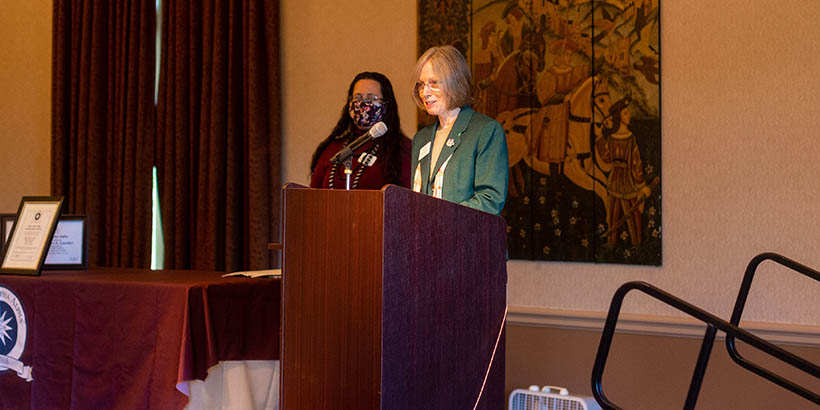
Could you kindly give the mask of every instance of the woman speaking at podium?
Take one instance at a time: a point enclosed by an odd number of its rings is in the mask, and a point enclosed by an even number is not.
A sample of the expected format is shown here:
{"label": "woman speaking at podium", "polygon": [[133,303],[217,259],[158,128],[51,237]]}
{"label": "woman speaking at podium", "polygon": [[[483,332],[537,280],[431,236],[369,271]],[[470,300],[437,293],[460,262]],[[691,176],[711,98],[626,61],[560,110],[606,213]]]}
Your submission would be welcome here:
{"label": "woman speaking at podium", "polygon": [[418,60],[415,69],[413,96],[415,103],[429,114],[437,117],[437,121],[415,134],[412,146],[412,190],[494,214],[500,214],[505,202],[508,183],[508,158],[505,131],[497,121],[473,110],[469,105],[471,98],[471,73],[463,55],[453,46],[443,46],[429,48]]}
{"label": "woman speaking at podium", "polygon": [[410,142],[401,130],[397,104],[391,83],[383,74],[372,72],[362,72],[355,77],[349,86],[346,101],[342,109],[340,118],[328,137],[319,144],[311,158],[311,187],[318,188],[345,189],[346,183],[343,164],[331,163],[330,159],[347,145],[368,131],[375,123],[382,122],[387,126],[387,131],[383,136],[371,140],[355,151],[352,160],[350,189],[381,189],[386,183],[409,187],[409,154]]}

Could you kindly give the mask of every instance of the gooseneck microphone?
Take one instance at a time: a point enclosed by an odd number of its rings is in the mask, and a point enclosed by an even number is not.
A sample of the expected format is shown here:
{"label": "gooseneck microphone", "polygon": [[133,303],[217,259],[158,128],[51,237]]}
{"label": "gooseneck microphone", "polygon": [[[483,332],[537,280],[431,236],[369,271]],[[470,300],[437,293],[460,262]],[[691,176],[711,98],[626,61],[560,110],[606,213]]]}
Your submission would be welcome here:
{"label": "gooseneck microphone", "polygon": [[330,160],[331,163],[337,163],[342,162],[351,157],[357,149],[369,141],[383,136],[388,130],[387,126],[382,122],[378,122],[371,127],[368,132],[362,135],[335,154]]}

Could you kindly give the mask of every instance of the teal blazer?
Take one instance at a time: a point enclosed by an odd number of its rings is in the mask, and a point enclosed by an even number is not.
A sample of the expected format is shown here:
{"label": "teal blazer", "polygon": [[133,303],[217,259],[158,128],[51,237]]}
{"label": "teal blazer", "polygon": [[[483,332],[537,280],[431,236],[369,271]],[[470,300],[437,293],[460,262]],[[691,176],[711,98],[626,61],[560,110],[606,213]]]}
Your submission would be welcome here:
{"label": "teal blazer", "polygon": [[[500,214],[506,199],[508,184],[508,157],[505,133],[500,123],[489,117],[474,111],[470,106],[463,106],[447,138],[454,141],[449,144],[445,143],[435,165],[436,171],[453,154],[445,169],[442,190],[442,199],[460,204],[492,214]],[[433,183],[430,177],[432,139],[438,127],[438,120],[432,125],[424,128],[414,135],[411,160],[411,182],[415,175],[416,169],[420,165],[422,186],[421,193],[432,195]],[[420,151],[428,144],[424,156],[420,157]]]}

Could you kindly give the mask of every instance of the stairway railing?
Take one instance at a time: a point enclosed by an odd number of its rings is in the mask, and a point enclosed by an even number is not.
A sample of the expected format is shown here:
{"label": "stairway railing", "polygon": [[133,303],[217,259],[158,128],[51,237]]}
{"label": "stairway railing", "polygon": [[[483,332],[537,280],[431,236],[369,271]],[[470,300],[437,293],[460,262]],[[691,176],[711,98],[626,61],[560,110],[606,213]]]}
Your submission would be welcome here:
{"label": "stairway railing", "polygon": [[634,290],[642,292],[705,323],[706,329],[684,406],[685,410],[694,409],[718,330],[726,334],[727,348],[731,357],[743,367],[815,403],[820,405],[820,395],[744,359],[735,349],[735,340],[740,340],[759,350],[815,377],[820,378],[820,367],[769,342],[743,329],[738,326],[757,266],[764,260],[772,260],[810,277],[820,281],[820,273],[780,255],[769,253],[765,253],[754,258],[748,266],[730,323],[659,288],[645,282],[638,281],[628,282],[619,287],[612,299],[596,357],[591,380],[593,393],[599,404],[605,409],[623,409],[606,397],[602,382],[603,374],[623,301],[627,294]]}

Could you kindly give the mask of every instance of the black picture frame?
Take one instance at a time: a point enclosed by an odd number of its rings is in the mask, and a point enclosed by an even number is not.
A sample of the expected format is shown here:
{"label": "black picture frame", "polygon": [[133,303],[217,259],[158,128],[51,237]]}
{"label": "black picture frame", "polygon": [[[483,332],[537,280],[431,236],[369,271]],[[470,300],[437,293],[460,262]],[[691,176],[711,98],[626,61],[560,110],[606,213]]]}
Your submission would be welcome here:
{"label": "black picture frame", "polygon": [[[88,217],[84,215],[61,215],[59,219],[55,233],[55,238],[53,238],[47,255],[42,267],[43,270],[70,270],[75,269],[80,270],[88,268]],[[78,260],[74,262],[62,263],[50,263],[50,257],[55,249],[51,248],[55,245],[56,237],[61,230],[61,225],[65,223],[73,223],[76,222],[82,225],[79,231],[80,237],[72,239],[80,243],[78,250],[80,252]],[[3,236],[0,239],[0,256],[5,252],[6,242],[9,236],[16,218],[16,214],[4,213],[0,215],[0,232]]]}
{"label": "black picture frame", "polygon": [[[27,196],[22,198],[16,214],[17,216],[3,250],[0,266],[0,274],[13,274],[35,276],[40,275],[42,266],[45,259],[58,223],[62,207],[63,197],[49,196]],[[25,224],[24,228],[19,227]]]}
{"label": "black picture frame", "polygon": [[[62,215],[59,220],[46,257],[42,266],[42,270],[82,270],[88,268],[88,234],[89,230],[88,221],[88,217],[84,215]],[[70,253],[59,254],[62,251],[66,251]],[[77,226],[70,229],[69,225]],[[70,242],[65,244],[60,242]],[[60,259],[60,255],[65,256]]]}

